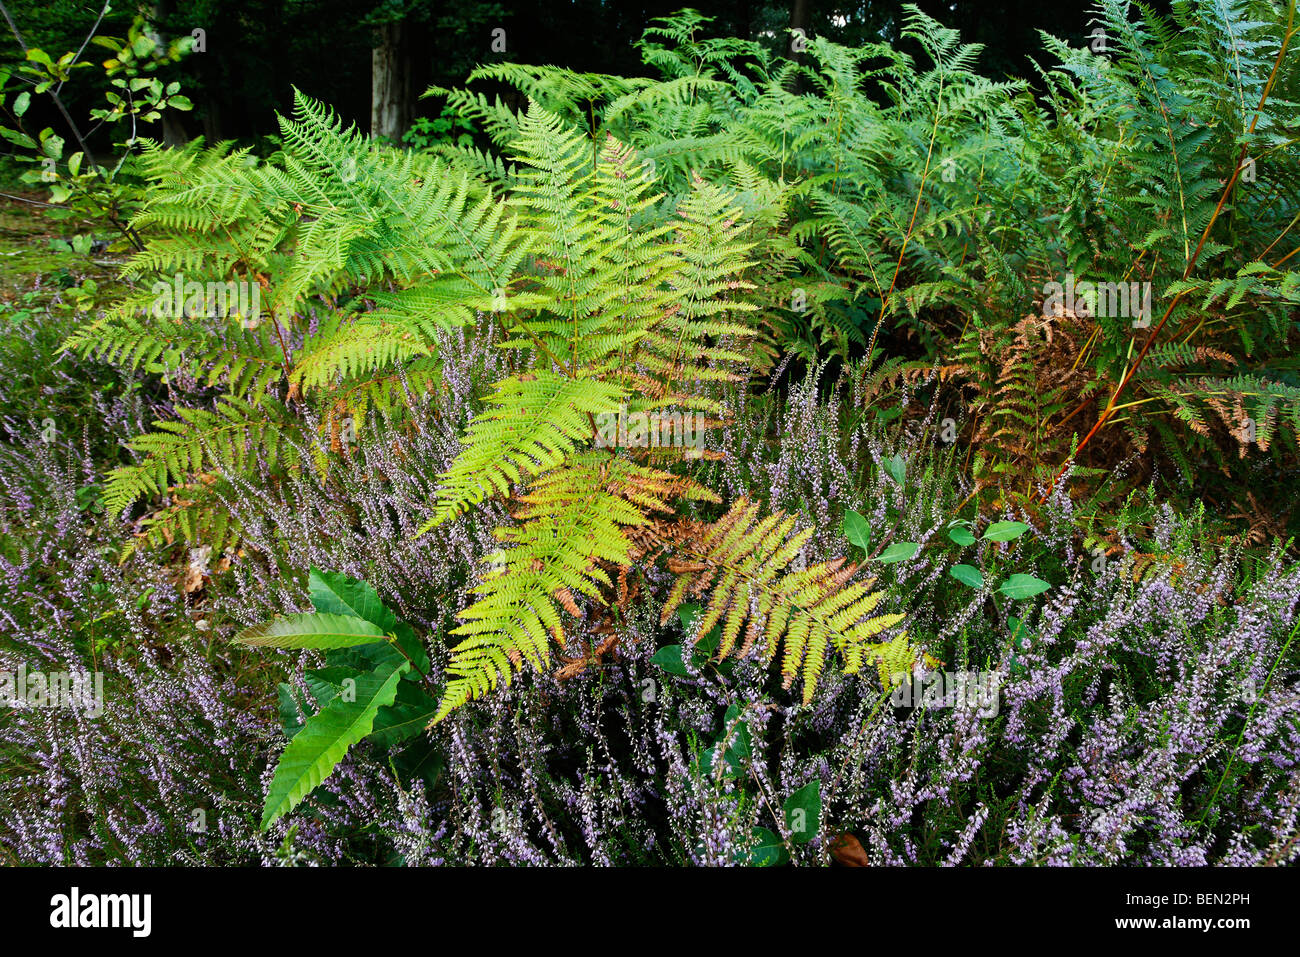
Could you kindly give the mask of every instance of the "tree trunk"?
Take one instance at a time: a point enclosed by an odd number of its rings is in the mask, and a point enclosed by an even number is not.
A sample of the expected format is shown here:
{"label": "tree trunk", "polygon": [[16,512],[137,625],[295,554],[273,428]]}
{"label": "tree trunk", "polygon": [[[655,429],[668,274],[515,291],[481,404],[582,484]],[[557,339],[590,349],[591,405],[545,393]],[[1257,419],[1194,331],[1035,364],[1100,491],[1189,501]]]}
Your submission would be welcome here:
{"label": "tree trunk", "polygon": [[[162,143],[168,147],[181,147],[189,141],[189,136],[181,125],[173,111],[166,111],[162,118]],[[172,11],[172,0],[157,0],[153,8],[153,21],[155,28],[153,39],[161,46],[165,47],[171,39],[161,33],[161,28],[156,25],[166,22]]]}
{"label": "tree trunk", "polygon": [[372,83],[371,136],[377,138],[386,138],[396,143],[400,142],[409,125],[411,112],[410,75],[403,25],[400,20],[382,25],[378,29],[378,41],[372,50]]}
{"label": "tree trunk", "polygon": [[[810,17],[809,0],[794,0],[792,7],[791,20],[790,25],[791,29],[801,29],[805,38],[808,34]],[[793,86],[793,93],[798,94],[802,93],[803,84],[801,75],[796,74]],[[802,65],[807,59],[803,52],[793,52],[790,57]],[[792,40],[797,36],[792,34]]]}

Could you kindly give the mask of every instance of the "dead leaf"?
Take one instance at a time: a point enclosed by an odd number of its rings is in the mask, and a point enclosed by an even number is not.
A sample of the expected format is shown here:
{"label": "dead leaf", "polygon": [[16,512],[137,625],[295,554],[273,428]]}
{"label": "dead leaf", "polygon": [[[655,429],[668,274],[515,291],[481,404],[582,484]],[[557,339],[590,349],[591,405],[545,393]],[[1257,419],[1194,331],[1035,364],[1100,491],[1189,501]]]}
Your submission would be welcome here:
{"label": "dead leaf", "polygon": [[832,856],[836,862],[843,866],[850,867],[866,867],[870,866],[868,858],[860,842],[854,835],[846,832],[833,839],[830,847]]}

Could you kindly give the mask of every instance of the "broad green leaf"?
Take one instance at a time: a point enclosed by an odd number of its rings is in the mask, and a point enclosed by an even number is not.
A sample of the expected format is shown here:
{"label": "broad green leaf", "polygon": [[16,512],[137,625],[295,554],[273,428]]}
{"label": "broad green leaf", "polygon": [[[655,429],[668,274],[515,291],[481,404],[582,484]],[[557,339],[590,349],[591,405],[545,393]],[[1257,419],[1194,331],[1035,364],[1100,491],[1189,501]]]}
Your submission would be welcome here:
{"label": "broad green leaf", "polygon": [[679,644],[665,646],[657,650],[650,660],[651,663],[660,667],[665,671],[671,674],[682,675],[687,675],[688,672],[683,661],[683,646]]}
{"label": "broad green leaf", "polygon": [[1015,616],[1008,616],[1008,628],[1011,634],[1014,646],[1018,648],[1024,646],[1028,636],[1028,631],[1021,619]]}
{"label": "broad green leaf", "polygon": [[0,126],[0,136],[9,141],[22,148],[32,150],[37,148],[37,143],[28,135],[6,127]]}
{"label": "broad green leaf", "polygon": [[881,463],[884,469],[899,486],[903,486],[905,483],[906,467],[904,459],[899,455],[895,455]]}
{"label": "broad green leaf", "polygon": [[955,544],[965,547],[975,544],[976,540],[973,534],[966,526],[956,526],[948,531],[948,536]]}
{"label": "broad green leaf", "polygon": [[[392,763],[400,778],[410,781],[420,779],[431,789],[435,787],[446,767],[446,761],[441,748],[425,737],[419,737],[392,756]],[[409,685],[404,681],[399,687],[403,688]]]}
{"label": "broad green leaf", "polygon": [[1022,599],[1032,597],[1049,589],[1050,584],[1030,575],[1022,574],[1012,574],[997,590],[1011,599]]}
{"label": "broad green leaf", "polygon": [[847,538],[850,543],[860,548],[866,553],[870,553],[871,528],[867,519],[856,511],[848,510],[844,518],[844,531]]}
{"label": "broad green leaf", "polygon": [[31,97],[29,92],[23,91],[16,96],[12,107],[15,116],[20,117],[24,115],[30,104]]}
{"label": "broad green leaf", "polygon": [[991,524],[982,536],[984,540],[999,542],[1010,541],[1020,537],[1029,527],[1026,523],[1015,521],[1002,521]]}
{"label": "broad green leaf", "polygon": [[791,833],[791,840],[797,844],[808,843],[819,831],[822,806],[820,791],[820,779],[814,779],[787,797],[784,807],[787,828]]}
{"label": "broad green leaf", "polygon": [[235,639],[235,643],[263,647],[334,649],[385,641],[385,635],[377,625],[363,619],[345,615],[300,613],[276,618],[270,621],[245,629]]}
{"label": "broad green leaf", "polygon": [[261,826],[263,830],[296,806],[329,775],[351,747],[370,733],[379,709],[392,704],[401,678],[409,666],[403,664],[388,671],[381,670],[363,675],[357,682],[356,701],[348,702],[336,697],[309,719],[293,738],[280,757],[267,797]]}
{"label": "broad green leaf", "polygon": [[410,681],[403,681],[398,688],[394,703],[379,710],[369,739],[382,747],[389,748],[408,740],[421,732],[437,713],[439,703]]}
{"label": "broad green leaf", "polygon": [[741,710],[739,705],[733,704],[727,709],[724,719],[723,734],[728,736],[728,745],[724,754],[724,759],[732,770],[738,772],[743,770],[743,759],[751,757],[751,737],[747,722],[740,720]]}
{"label": "broad green leaf", "polygon": [[[741,710],[738,705],[734,704],[727,709],[724,719],[722,733],[728,735],[729,741],[724,754],[726,769],[722,772],[724,776],[735,777],[743,775],[746,771],[744,760],[752,755],[752,742],[747,722],[739,721]],[[701,775],[707,776],[714,773],[714,763],[716,755],[722,743],[721,736],[714,747],[702,751],[696,758]]]}
{"label": "broad green leaf", "polygon": [[972,588],[981,588],[984,583],[983,576],[977,568],[966,564],[958,564],[949,569],[949,574],[958,581]]}
{"label": "broad green leaf", "polygon": [[698,604],[692,603],[682,603],[677,610],[678,618],[684,633],[688,635],[693,633],[696,619],[700,612],[700,608]]}
{"label": "broad green leaf", "polygon": [[886,564],[896,563],[910,559],[916,555],[920,548],[919,543],[901,542],[893,544],[886,548],[876,560],[881,563]]}
{"label": "broad green leaf", "polygon": [[348,679],[353,682],[350,687],[355,690],[357,680],[367,672],[347,667],[328,667],[326,668],[307,671],[304,677],[318,707],[322,707],[339,694]]}
{"label": "broad green leaf", "polygon": [[417,636],[413,628],[405,622],[399,621],[394,631],[395,643],[405,654],[404,656],[412,662],[416,670],[421,674],[428,674],[430,663],[424,642]]}
{"label": "broad green leaf", "polygon": [[1019,672],[1024,670],[1024,665],[1018,661],[1018,652],[1027,646],[1029,635],[1021,619],[1012,615],[1008,619],[1008,625],[1012,638],[1012,648],[1009,663],[1010,671]]}
{"label": "broad green leaf", "polygon": [[789,854],[784,844],[778,836],[768,828],[756,826],[751,832],[757,839],[757,845],[749,850],[748,861],[751,866],[761,867],[780,866],[788,862]]}
{"label": "broad green leaf", "polygon": [[[700,605],[693,603],[684,603],[678,607],[678,615],[684,634],[688,640],[694,639],[698,617],[701,612]],[[720,627],[715,627],[702,637],[693,646],[697,653],[702,653],[706,659],[715,651],[720,643],[721,637]]]}
{"label": "broad green leaf", "polygon": [[[318,612],[354,616],[376,624],[387,634],[393,635],[402,652],[414,663],[416,670],[423,674],[429,671],[429,661],[424,644],[409,625],[398,620],[395,613],[385,606],[371,585],[341,573],[327,572],[313,567],[309,573],[308,586],[311,601]],[[377,656],[372,655],[373,663],[368,670],[391,658],[390,654],[376,648]]]}
{"label": "broad green leaf", "polygon": [[384,633],[390,633],[396,628],[397,616],[383,604],[374,588],[368,584],[340,573],[322,571],[314,567],[309,571],[308,588],[313,606],[317,612],[354,616],[378,625]]}
{"label": "broad green leaf", "polygon": [[278,709],[282,731],[286,737],[292,739],[302,728],[300,722],[300,708],[296,699],[294,688],[289,684],[281,683],[277,685],[278,703]]}

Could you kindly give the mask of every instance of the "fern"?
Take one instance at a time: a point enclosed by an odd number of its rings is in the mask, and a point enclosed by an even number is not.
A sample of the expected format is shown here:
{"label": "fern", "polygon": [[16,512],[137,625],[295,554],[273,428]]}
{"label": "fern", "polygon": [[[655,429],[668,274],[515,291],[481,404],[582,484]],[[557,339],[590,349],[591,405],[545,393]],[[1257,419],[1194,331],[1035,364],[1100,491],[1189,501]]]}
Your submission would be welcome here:
{"label": "fern", "polygon": [[844,659],[846,673],[854,673],[883,654],[884,645],[869,640],[904,619],[903,614],[869,616],[884,595],[869,591],[871,580],[850,583],[857,568],[840,560],[786,572],[810,537],[812,529],[792,533],[795,519],[777,513],[758,520],[758,506],[741,499],[717,522],[706,529],[696,542],[683,543],[669,569],[680,573],[663,607],[662,618],[667,621],[684,598],[709,592],[709,601],[696,626],[695,642],[721,623],[721,641],[716,653],[720,660],[730,655],[745,632],[738,652],[743,655],[761,639],[763,660],[772,660],[783,645],[781,668],[787,688],[796,677],[802,677],[804,703],[811,701],[829,651],[836,650]]}

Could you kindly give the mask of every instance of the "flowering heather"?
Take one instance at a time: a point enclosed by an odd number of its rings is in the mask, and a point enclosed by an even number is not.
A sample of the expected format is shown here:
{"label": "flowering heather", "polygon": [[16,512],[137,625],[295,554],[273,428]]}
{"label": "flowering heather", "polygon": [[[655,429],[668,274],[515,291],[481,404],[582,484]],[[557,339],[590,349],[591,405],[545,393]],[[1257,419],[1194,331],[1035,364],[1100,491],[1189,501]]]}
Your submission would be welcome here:
{"label": "flowering heather", "polygon": [[[659,647],[682,640],[649,603],[634,605],[617,657],[570,679],[524,675],[505,692],[468,706],[417,740],[418,762],[361,744],[306,802],[263,834],[256,826],[282,736],[275,682],[306,690],[305,669],[320,666],[315,651],[257,656],[228,644],[234,631],[278,613],[309,608],[303,584],[308,567],[330,568],[371,582],[394,611],[427,635],[436,677],[446,665],[449,629],[504,514],[459,519],[418,537],[431,493],[479,399],[473,383],[500,372],[485,337],[446,335],[444,389],[415,400],[416,413],[400,427],[380,417],[321,474],[308,469],[265,486],[231,474],[227,504],[244,532],[229,555],[206,557],[201,589],[186,590],[187,549],[141,551],[119,565],[116,555],[131,528],[93,508],[94,463],[83,443],[48,443],[15,427],[1,457],[0,668],[89,669],[105,672],[106,712],[97,718],[62,709],[14,709],[0,724],[6,772],[0,779],[0,846],[6,859],[30,863],[513,864],[743,863],[754,851],[754,827],[776,831],[796,864],[830,863],[832,836],[852,832],[873,864],[1273,864],[1294,861],[1300,841],[1300,734],[1296,644],[1282,652],[1300,617],[1300,572],[1279,549],[1263,556],[1209,546],[1197,520],[1157,507],[1146,531],[1121,530],[1127,553],[1096,569],[1079,543],[1070,499],[1058,494],[1015,553],[1007,543],[981,542],[959,558],[943,533],[957,503],[968,491],[948,450],[933,441],[933,414],[922,409],[886,432],[851,420],[856,401],[847,380],[829,391],[810,379],[784,397],[732,395],[734,455],[698,468],[717,471],[729,495],[758,496],[816,522],[809,561],[852,552],[838,521],[849,507],[925,548],[880,573],[890,601],[909,612],[908,631],[949,671],[983,671],[997,678],[1001,704],[992,718],[972,708],[894,708],[874,675],[827,671],[807,707],[751,658],[724,669],[689,659],[681,676],[650,660]],[[944,572],[956,560],[1042,573],[1057,585],[1039,598],[1010,604],[956,586]],[[822,807],[818,836],[797,844],[776,810],[809,782],[818,782]],[[108,402],[99,417],[109,435],[129,434],[140,406]],[[725,752],[745,744],[734,775],[701,759],[729,731]],[[327,431],[309,417],[298,440],[305,451],[328,451]],[[900,484],[880,464],[897,455],[908,467]],[[1006,621],[1014,611],[1024,630],[1013,638]]]}

